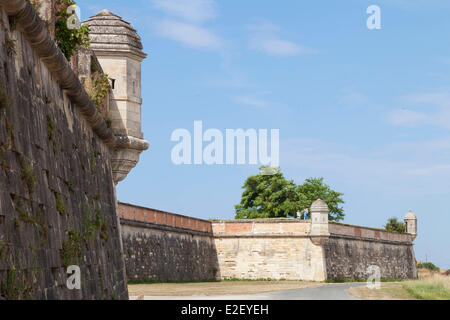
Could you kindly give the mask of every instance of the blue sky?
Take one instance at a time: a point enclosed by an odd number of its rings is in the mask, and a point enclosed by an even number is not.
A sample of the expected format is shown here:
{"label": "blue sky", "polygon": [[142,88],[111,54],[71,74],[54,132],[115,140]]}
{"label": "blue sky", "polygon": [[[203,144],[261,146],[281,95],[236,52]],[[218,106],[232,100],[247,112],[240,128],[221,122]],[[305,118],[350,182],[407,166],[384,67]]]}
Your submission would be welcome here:
{"label": "blue sky", "polygon": [[[280,129],[280,165],[285,176],[299,184],[307,177],[321,177],[336,190],[344,193],[346,223],[380,227],[392,216],[402,218],[411,208],[419,218],[419,234],[415,245],[417,259],[433,261],[442,268],[450,268],[450,207],[448,203],[450,192],[450,42],[446,40],[450,30],[450,2],[434,0],[398,0],[296,1],[250,0],[246,1],[182,0],[134,0],[126,2],[115,0],[78,0],[83,20],[106,8],[128,20],[138,30],[148,57],[143,64],[143,132],[151,148],[141,155],[140,163],[117,188],[118,200],[201,218],[234,218],[234,205],[240,201],[241,187],[247,176],[258,173],[258,166],[175,166],[171,160],[171,149],[176,145],[169,140],[174,129],[185,128],[192,131],[194,120],[202,120],[204,128],[231,129]],[[366,8],[373,4],[380,6],[382,30],[368,30]]]}

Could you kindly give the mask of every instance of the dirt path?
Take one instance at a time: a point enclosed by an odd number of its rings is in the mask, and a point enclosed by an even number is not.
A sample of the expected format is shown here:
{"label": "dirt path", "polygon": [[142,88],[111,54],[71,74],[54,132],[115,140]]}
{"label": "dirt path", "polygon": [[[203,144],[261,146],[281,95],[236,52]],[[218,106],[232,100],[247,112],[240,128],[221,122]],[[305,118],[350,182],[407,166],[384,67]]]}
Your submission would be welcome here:
{"label": "dirt path", "polygon": [[[243,293],[242,291],[236,292],[236,290],[245,288],[241,285],[239,286],[228,287],[225,294],[216,294],[210,290],[206,294],[203,291],[201,294],[187,295],[182,296],[177,292],[164,296],[149,295],[145,294],[137,295],[132,295],[133,292],[130,293],[130,300],[259,300],[344,300],[358,300],[349,293],[349,289],[364,284],[358,283],[347,283],[343,284],[329,284],[317,285],[313,287],[307,287],[285,290],[275,290],[281,286],[264,286],[264,288],[271,291],[255,293]],[[257,288],[245,291],[255,291]],[[285,288],[290,286],[283,285]],[[263,289],[260,285],[259,290]],[[223,289],[221,292],[225,292]]]}
{"label": "dirt path", "polygon": [[194,296],[199,295],[206,296],[233,295],[252,294],[297,289],[312,288],[325,285],[317,282],[297,281],[225,281],[223,282],[189,283],[184,283],[180,284],[176,283],[147,284],[129,285],[129,297],[136,296]]}

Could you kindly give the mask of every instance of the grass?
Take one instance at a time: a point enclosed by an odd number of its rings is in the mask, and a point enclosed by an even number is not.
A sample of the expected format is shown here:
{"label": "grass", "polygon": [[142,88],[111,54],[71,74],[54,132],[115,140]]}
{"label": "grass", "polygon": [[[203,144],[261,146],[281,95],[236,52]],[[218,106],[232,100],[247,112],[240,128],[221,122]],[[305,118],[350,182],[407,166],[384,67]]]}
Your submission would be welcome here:
{"label": "grass", "polygon": [[426,300],[450,300],[450,276],[443,276],[438,274],[434,274],[433,276],[423,279],[415,281],[405,282],[402,287],[412,296],[417,299]]}
{"label": "grass", "polygon": [[371,290],[364,286],[351,288],[349,293],[363,300],[450,300],[450,277],[434,272],[424,274],[422,271],[419,275],[419,280],[404,280],[400,282],[394,282],[383,284],[381,290]]}

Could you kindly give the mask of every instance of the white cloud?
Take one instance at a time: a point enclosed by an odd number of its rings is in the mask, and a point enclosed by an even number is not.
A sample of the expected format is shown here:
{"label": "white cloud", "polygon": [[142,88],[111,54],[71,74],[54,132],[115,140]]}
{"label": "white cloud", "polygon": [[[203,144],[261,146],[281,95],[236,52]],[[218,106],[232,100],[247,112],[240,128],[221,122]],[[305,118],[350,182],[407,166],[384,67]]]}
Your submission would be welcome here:
{"label": "white cloud", "polygon": [[168,17],[154,21],[155,28],[158,35],[194,48],[213,50],[219,50],[223,45],[224,41],[211,29],[203,26],[203,22],[213,19],[217,16],[216,11],[216,6],[214,0],[152,0],[153,7],[163,12]]}
{"label": "white cloud", "polygon": [[263,108],[267,106],[268,104],[266,101],[257,97],[247,96],[240,96],[235,98],[235,101],[241,104],[253,107]]}
{"label": "white cloud", "polygon": [[213,19],[217,16],[216,9],[216,3],[212,0],[153,0],[152,2],[154,7],[162,11],[168,15],[175,17],[180,18],[186,21],[195,23],[202,22]]}
{"label": "white cloud", "polygon": [[292,42],[284,40],[272,38],[268,37],[269,38],[261,37],[255,37],[251,39],[250,46],[253,49],[262,51],[270,55],[277,56],[295,56],[302,53],[307,53],[312,51],[309,48],[303,47]]}
{"label": "white cloud", "polygon": [[389,122],[394,125],[400,126],[415,127],[415,126],[429,124],[430,122],[430,117],[426,114],[406,109],[398,109],[390,112],[387,116]]}
{"label": "white cloud", "polygon": [[217,36],[211,31],[206,28],[200,26],[196,26],[191,24],[185,23],[169,20],[160,20],[156,25],[157,31],[159,35],[167,38],[172,40],[180,42],[190,47],[207,49],[214,50],[220,49],[223,43],[221,38]]}
{"label": "white cloud", "polygon": [[280,159],[282,166],[293,172],[299,172],[301,176],[294,177],[299,181],[310,176],[323,176],[327,178],[349,186],[367,189],[392,195],[441,194],[450,192],[448,181],[450,177],[450,137],[445,137],[440,139],[414,142],[396,142],[375,147],[359,147],[334,143],[329,143],[320,140],[300,139],[281,142]]}
{"label": "white cloud", "polygon": [[450,93],[428,93],[424,94],[415,94],[403,97],[401,102],[416,106],[416,111],[408,109],[396,109],[388,113],[387,119],[392,125],[415,127],[425,125],[431,125],[444,128],[450,130]]}
{"label": "white cloud", "polygon": [[300,45],[292,41],[282,39],[279,35],[281,28],[274,24],[264,20],[258,20],[256,24],[247,25],[246,28],[250,33],[250,39],[249,44],[250,48],[274,56],[294,56],[306,53],[315,53],[314,49]]}

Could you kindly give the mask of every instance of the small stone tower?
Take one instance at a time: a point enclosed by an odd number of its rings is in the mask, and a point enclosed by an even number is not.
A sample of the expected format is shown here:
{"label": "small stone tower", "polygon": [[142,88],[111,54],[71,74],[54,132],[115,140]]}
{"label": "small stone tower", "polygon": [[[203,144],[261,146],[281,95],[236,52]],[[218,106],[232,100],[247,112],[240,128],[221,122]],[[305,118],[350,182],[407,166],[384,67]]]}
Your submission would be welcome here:
{"label": "small stone tower", "polygon": [[409,210],[404,219],[406,227],[406,233],[411,234],[413,237],[413,241],[417,236],[417,218],[413,212],[411,211],[413,210]]}
{"label": "small stone tower", "polygon": [[114,179],[116,183],[124,179],[130,171],[138,162],[140,153],[148,148],[149,144],[143,138],[143,134],[141,130],[141,107],[142,103],[141,90],[141,64],[147,55],[142,51],[143,47],[139,36],[134,28],[120,17],[107,10],[103,10],[83,23],[89,25],[90,29],[91,48],[95,54],[103,70],[111,80],[112,91],[110,98],[108,117],[111,121],[111,128],[115,135],[120,137],[125,144],[112,155],[112,162]]}
{"label": "small stone tower", "polygon": [[311,206],[310,213],[311,211],[311,226],[310,237],[314,244],[319,245],[323,245],[328,239],[330,235],[328,222],[329,216],[328,218],[329,209],[326,203],[322,200],[318,198]]}

